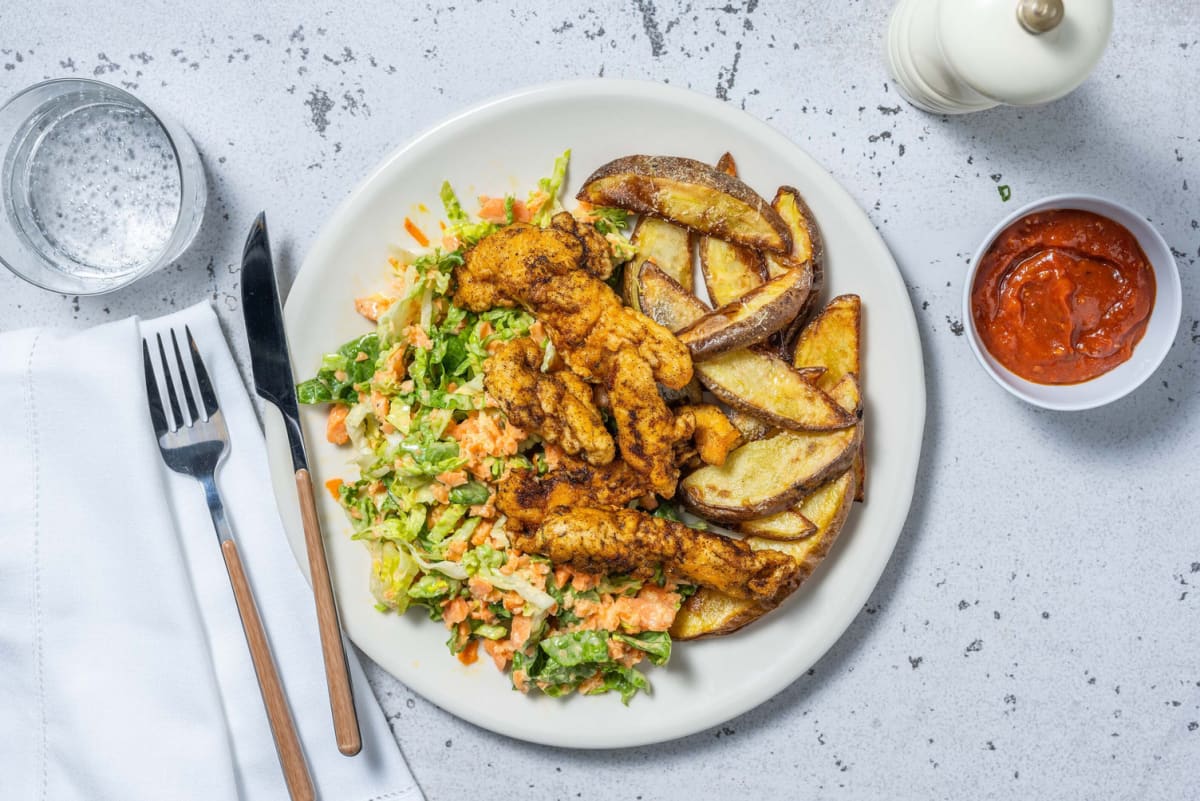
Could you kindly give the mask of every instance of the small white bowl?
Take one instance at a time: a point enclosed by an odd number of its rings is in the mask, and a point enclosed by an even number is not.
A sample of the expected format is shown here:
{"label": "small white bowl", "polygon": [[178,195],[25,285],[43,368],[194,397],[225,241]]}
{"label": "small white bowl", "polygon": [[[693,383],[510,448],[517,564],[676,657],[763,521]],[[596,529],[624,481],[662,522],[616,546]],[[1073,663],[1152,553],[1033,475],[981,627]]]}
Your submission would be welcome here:
{"label": "small white bowl", "polygon": [[[1154,373],[1173,345],[1181,319],[1182,293],[1177,265],[1169,247],[1161,235],[1144,216],[1117,202],[1089,195],[1063,194],[1049,197],[1023,206],[1000,221],[984,239],[975,253],[965,281],[963,293],[963,321],[971,348],[982,366],[997,383],[1024,401],[1047,409],[1068,411],[1090,409],[1110,403],[1132,392]],[[1156,296],[1150,319],[1143,337],[1134,349],[1130,359],[1096,378],[1077,384],[1047,385],[1027,381],[1008,370],[987,351],[975,326],[971,300],[972,290],[980,262],[998,235],[1011,224],[1030,213],[1055,209],[1071,209],[1089,211],[1109,218],[1123,225],[1136,237],[1155,273]]]}

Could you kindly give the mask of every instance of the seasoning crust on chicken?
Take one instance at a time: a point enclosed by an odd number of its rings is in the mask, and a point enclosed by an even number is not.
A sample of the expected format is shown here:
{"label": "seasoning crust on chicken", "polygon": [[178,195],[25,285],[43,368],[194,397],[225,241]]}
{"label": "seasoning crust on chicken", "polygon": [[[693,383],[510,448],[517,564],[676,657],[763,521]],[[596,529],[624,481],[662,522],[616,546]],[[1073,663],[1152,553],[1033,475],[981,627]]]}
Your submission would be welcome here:
{"label": "seasoning crust on chicken", "polygon": [[564,460],[564,464],[540,477],[532,470],[512,470],[498,484],[495,502],[497,510],[506,515],[510,524],[531,529],[541,524],[548,510],[558,507],[620,507],[653,491],[644,476],[621,459],[598,468],[576,460]]}
{"label": "seasoning crust on chicken", "polygon": [[[618,442],[631,465],[652,477],[653,488],[662,495],[673,496],[679,471],[674,462],[673,441],[678,438],[674,418],[659,394],[655,381],[675,390],[686,385],[693,375],[690,352],[666,329],[623,303],[602,278],[612,272],[611,258],[607,242],[589,225],[579,223],[566,212],[556,215],[547,229],[518,222],[492,234],[466,253],[463,264],[454,270],[457,281],[455,304],[478,313],[497,306],[520,306],[537,316],[567,368],[584,381],[607,385],[610,396],[618,383],[625,399],[637,397],[637,411],[617,414]],[[652,437],[645,418],[664,428]],[[613,398],[614,411],[622,404]]]}
{"label": "seasoning crust on chicken", "polygon": [[797,563],[786,554],[771,550],[754,550],[745,542],[690,528],[684,524],[629,509],[559,508],[547,513],[540,527],[531,533],[513,534],[513,544],[524,551],[542,554],[557,564],[568,564],[581,570],[608,573],[628,573],[644,578],[652,575],[655,566],[660,565],[667,575],[717,590],[734,598],[770,603],[776,602],[794,589],[799,579]]}
{"label": "seasoning crust on chicken", "polygon": [[611,462],[615,454],[615,445],[594,402],[591,387],[578,377],[566,370],[543,374],[540,369],[544,352],[531,338],[523,337],[501,344],[484,363],[484,386],[489,395],[505,413],[511,423],[524,429],[538,432],[545,441],[558,445],[569,455],[580,455],[589,465],[602,465]]}
{"label": "seasoning crust on chicken", "polygon": [[645,475],[656,492],[668,497],[673,495],[679,474],[675,456],[675,444],[691,438],[696,420],[692,415],[674,415],[657,392],[649,365],[630,350],[622,350],[614,359],[616,369],[611,374],[607,383],[607,394],[617,426],[619,445],[625,460],[634,468]]}

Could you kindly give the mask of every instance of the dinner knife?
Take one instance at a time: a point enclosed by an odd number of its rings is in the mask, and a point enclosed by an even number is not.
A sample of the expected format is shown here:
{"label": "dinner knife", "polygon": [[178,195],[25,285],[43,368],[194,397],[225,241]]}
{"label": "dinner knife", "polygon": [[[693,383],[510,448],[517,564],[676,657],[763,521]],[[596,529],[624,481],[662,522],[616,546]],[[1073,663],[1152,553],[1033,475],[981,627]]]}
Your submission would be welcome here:
{"label": "dinner knife", "polygon": [[350,757],[361,751],[361,738],[340,628],[299,418],[298,403],[264,213],[256,218],[245,245],[241,274],[243,313],[248,339],[256,393],[277,407],[283,416],[289,442],[298,495],[336,741],[340,752]]}

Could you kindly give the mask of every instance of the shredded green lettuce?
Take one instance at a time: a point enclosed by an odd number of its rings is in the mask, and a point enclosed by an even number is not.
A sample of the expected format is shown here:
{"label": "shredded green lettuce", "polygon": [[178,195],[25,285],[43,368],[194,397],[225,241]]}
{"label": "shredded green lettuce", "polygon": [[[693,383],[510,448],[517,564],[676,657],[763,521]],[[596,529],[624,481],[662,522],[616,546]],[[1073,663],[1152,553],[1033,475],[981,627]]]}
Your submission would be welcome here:
{"label": "shredded green lettuce", "polygon": [[[551,175],[547,178],[540,179],[538,183],[538,190],[546,195],[547,199],[531,218],[533,224],[545,227],[549,222],[553,215],[563,208],[559,197],[566,177],[571,151],[568,149],[555,160]],[[531,201],[533,196],[531,192]]]}
{"label": "shredded green lettuce", "polygon": [[333,353],[324,356],[316,377],[303,382],[297,386],[297,395],[299,402],[307,404],[327,403],[331,402],[354,403],[358,402],[358,393],[370,380],[376,369],[376,362],[379,356],[380,344],[378,337],[374,332],[349,341]]}

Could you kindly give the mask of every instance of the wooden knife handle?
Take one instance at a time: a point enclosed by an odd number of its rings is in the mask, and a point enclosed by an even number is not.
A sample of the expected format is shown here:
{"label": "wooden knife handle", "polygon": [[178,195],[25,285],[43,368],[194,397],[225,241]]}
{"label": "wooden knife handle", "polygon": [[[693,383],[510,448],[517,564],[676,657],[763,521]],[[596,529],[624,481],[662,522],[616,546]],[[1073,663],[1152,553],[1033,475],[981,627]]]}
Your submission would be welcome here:
{"label": "wooden knife handle", "polygon": [[336,740],[339,751],[346,756],[356,755],[361,749],[361,738],[343,644],[320,525],[317,513],[311,477],[307,469],[300,469],[295,473],[318,624]]}
{"label": "wooden knife handle", "polygon": [[291,801],[313,801],[315,794],[306,762],[270,648],[236,544],[232,539],[221,542],[221,547],[255,670]]}

